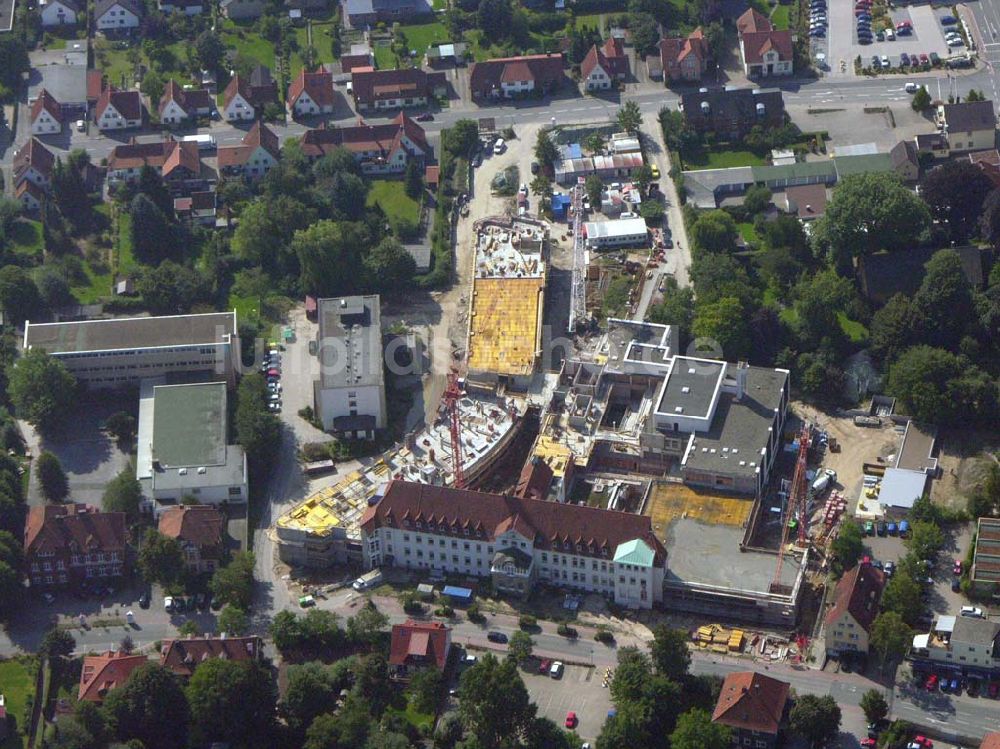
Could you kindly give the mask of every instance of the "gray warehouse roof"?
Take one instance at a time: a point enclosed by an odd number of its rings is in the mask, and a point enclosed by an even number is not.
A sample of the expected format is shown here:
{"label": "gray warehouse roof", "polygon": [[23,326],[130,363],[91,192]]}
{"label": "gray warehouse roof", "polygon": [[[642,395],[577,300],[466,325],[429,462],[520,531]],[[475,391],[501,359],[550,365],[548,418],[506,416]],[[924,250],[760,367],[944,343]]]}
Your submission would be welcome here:
{"label": "gray warehouse roof", "polygon": [[353,386],[377,385],[383,383],[383,357],[379,297],[374,295],[318,299],[319,330],[318,335],[318,354],[320,362],[320,386],[324,389]]}
{"label": "gray warehouse roof", "polygon": [[237,333],[236,312],[152,317],[141,317],[38,324],[25,323],[24,348],[40,348],[52,354],[158,348],[174,346],[211,345],[226,341],[227,337]]}
{"label": "gray warehouse roof", "polygon": [[[675,413],[685,417],[707,417],[726,368],[723,362],[676,357],[665,382],[657,408],[658,412],[671,414]],[[681,412],[675,411],[677,407],[683,408]]]}

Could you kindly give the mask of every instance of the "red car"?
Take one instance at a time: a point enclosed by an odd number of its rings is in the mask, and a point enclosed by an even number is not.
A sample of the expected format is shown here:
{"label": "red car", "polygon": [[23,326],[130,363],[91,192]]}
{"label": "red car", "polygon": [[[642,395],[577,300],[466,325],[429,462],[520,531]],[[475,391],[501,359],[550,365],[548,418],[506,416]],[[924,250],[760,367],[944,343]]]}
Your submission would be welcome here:
{"label": "red car", "polygon": [[933,749],[933,742],[929,739],[922,735],[918,735],[913,738],[912,743],[918,744],[926,749]]}
{"label": "red car", "polygon": [[872,738],[865,738],[860,741],[860,745],[862,749],[874,749],[877,745],[877,740]]}
{"label": "red car", "polygon": [[1000,694],[1000,684],[995,682],[991,682],[988,687],[988,694],[990,698],[997,698],[998,694]]}
{"label": "red car", "polygon": [[565,723],[565,727],[571,729],[575,727],[577,723],[577,714],[573,711],[569,711],[566,716]]}
{"label": "red car", "polygon": [[953,574],[959,577],[962,573],[963,569],[961,560],[955,559],[953,567]]}
{"label": "red car", "polygon": [[540,661],[538,672],[541,674],[547,674],[551,666],[551,660],[547,659],[544,659]]}
{"label": "red car", "polygon": [[920,53],[919,57],[921,64],[926,64],[924,65],[930,64],[929,58],[928,54],[924,53]]}
{"label": "red car", "polygon": [[928,691],[933,691],[937,688],[938,682],[938,678],[936,674],[932,674],[927,677],[925,684],[925,689]]}

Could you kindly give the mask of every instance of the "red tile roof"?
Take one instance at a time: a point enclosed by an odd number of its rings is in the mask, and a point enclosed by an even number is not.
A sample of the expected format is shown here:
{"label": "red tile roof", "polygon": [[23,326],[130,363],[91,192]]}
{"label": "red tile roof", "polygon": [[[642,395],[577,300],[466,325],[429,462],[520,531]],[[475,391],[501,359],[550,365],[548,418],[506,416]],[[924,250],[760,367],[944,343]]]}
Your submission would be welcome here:
{"label": "red tile roof", "polygon": [[407,523],[421,523],[437,527],[439,532],[464,535],[465,530],[492,540],[513,522],[533,539],[535,548],[563,550],[576,549],[575,553],[595,557],[612,558],[618,545],[639,538],[653,549],[657,566],[665,563],[666,549],[654,535],[649,517],[591,507],[515,497],[398,480],[392,480],[379,504],[367,508],[360,525],[367,534],[382,526],[406,527]]}
{"label": "red tile roof", "polygon": [[777,733],[789,694],[789,684],[755,672],[732,672],[725,678],[715,710],[712,717],[712,721],[737,729],[743,729],[773,735]]}
{"label": "red tile roof", "polygon": [[996,186],[1000,186],[1000,152],[996,149],[989,149],[989,150],[973,152],[969,156],[970,162],[977,165]]}
{"label": "red tile roof", "polygon": [[105,87],[105,83],[103,74],[100,70],[88,69],[87,74],[87,98],[89,102],[94,103],[99,99]]}
{"label": "red tile roof", "polygon": [[249,105],[255,108],[264,106],[268,104],[277,102],[277,84],[273,81],[269,81],[256,85],[237,75],[231,79],[224,92],[224,108],[229,106],[236,94],[239,93]]}
{"label": "red tile roof", "polygon": [[741,37],[745,61],[752,64],[762,62],[764,53],[774,49],[778,54],[780,60],[784,61],[791,60],[793,55],[793,46],[791,33],[787,31],[761,31],[743,33]]}
{"label": "red tile roof", "polygon": [[621,40],[616,38],[609,38],[600,49],[595,43],[591,48],[581,64],[581,74],[583,78],[588,78],[598,63],[604,71],[613,77],[626,74],[628,70],[628,60],[625,55]]}
{"label": "red tile roof", "polygon": [[827,614],[826,621],[828,625],[839,619],[846,611],[867,632],[878,613],[878,606],[885,583],[884,573],[868,564],[859,564],[845,572],[835,589],[833,606]]}
{"label": "red tile roof", "polygon": [[993,732],[985,734],[980,744],[979,749],[1000,749],[1000,732]]}
{"label": "red tile roof", "polygon": [[536,456],[525,463],[517,483],[514,493],[518,497],[534,499],[545,499],[547,495],[553,479],[553,472],[550,466],[542,459]]}
{"label": "red tile roof", "polygon": [[32,104],[30,114],[31,122],[34,123],[43,111],[47,111],[54,120],[61,122],[62,118],[61,106],[57,100],[43,88],[39,93],[36,99]]}
{"label": "red tile roof", "polygon": [[[222,544],[226,518],[216,509],[209,505],[195,505],[191,506],[176,506],[166,509],[160,517],[158,525],[159,532],[165,536],[187,542],[200,548],[218,546]],[[214,193],[208,193],[212,198],[212,205],[214,205]]]}
{"label": "red tile roof", "polygon": [[370,106],[380,100],[411,97],[421,98],[430,97],[434,89],[446,85],[446,74],[442,72],[429,73],[421,69],[375,70],[364,68],[354,68],[352,72],[352,89],[356,102]]}
{"label": "red tile roof", "polygon": [[201,168],[197,144],[192,142],[178,142],[171,139],[152,143],[139,143],[135,142],[115,147],[108,159],[108,170],[136,169],[145,165],[160,169],[163,176],[167,176],[179,167],[184,167],[194,175],[200,174]]}
{"label": "red tile roof", "polygon": [[368,53],[353,55],[343,55],[340,59],[342,71],[347,74],[358,68],[371,67],[373,63],[372,55],[369,51]]}
{"label": "red tile roof", "polygon": [[81,673],[78,696],[79,700],[102,702],[108,691],[124,684],[136,669],[149,662],[145,655],[131,655],[120,652],[116,653],[110,651],[105,654],[85,657]]}
{"label": "red tile roof", "polygon": [[120,91],[109,87],[103,91],[96,105],[96,117],[100,118],[110,104],[122,117],[128,120],[137,120],[142,118],[142,101],[139,92],[134,90]]}
{"label": "red tile roof", "polygon": [[[522,80],[533,80],[538,87],[548,86],[559,82],[563,76],[563,58],[559,53],[517,57],[501,58],[474,63],[470,73],[470,87],[474,95],[487,95],[500,88],[501,81]],[[509,66],[514,70],[510,73],[506,72]]]}
{"label": "red tile roof", "polygon": [[377,152],[386,157],[402,146],[402,139],[404,135],[426,155],[430,150],[423,128],[402,111],[391,122],[372,125],[361,120],[354,126],[339,128],[322,127],[310,130],[303,135],[302,144],[303,153],[310,158],[318,158],[337,147],[343,147],[355,153],[368,153]]}
{"label": "red tile roof", "polygon": [[33,167],[41,174],[47,178],[50,174],[55,162],[55,157],[36,137],[31,137],[15,154],[13,160],[13,169],[16,183],[22,178],[23,174],[29,167]]}
{"label": "red tile roof", "polygon": [[440,177],[440,167],[437,165],[428,165],[425,169],[425,182],[429,185],[435,186],[438,185]]}
{"label": "red tile roof", "polygon": [[705,62],[709,56],[709,49],[701,28],[699,27],[685,38],[673,37],[663,38],[659,43],[661,63],[665,71],[670,67],[678,64],[689,56],[693,56],[699,60],[700,66],[704,69]]}
{"label": "red tile roof", "polygon": [[757,10],[750,8],[739,17],[736,23],[738,32],[741,36],[746,33],[751,33],[765,31],[771,31],[773,27],[769,20]]}
{"label": "red tile roof", "polygon": [[126,545],[125,514],[120,512],[105,513],[85,504],[69,504],[30,506],[25,526],[24,547],[26,556],[33,556],[41,552],[52,552],[72,547],[84,552],[103,552],[118,551],[124,553]]}
{"label": "red tile roof", "polygon": [[194,116],[200,110],[214,108],[214,100],[206,89],[193,89],[185,90],[172,79],[167,84],[160,100],[158,110],[161,115],[168,104],[172,99],[190,116]]}
{"label": "red tile roof", "polygon": [[179,676],[189,677],[200,663],[213,658],[237,661],[254,661],[260,658],[262,651],[262,641],[258,636],[236,637],[210,637],[163,640],[160,664]]}
{"label": "red tile roof", "polygon": [[217,152],[217,160],[219,168],[245,165],[258,146],[262,147],[278,160],[280,153],[280,143],[277,135],[259,120],[257,120],[243,138],[240,145],[220,147]]}
{"label": "red tile roof", "polygon": [[392,627],[389,663],[393,665],[414,665],[410,658],[417,659],[417,662],[433,662],[439,670],[443,670],[446,664],[450,645],[450,628],[440,622],[419,622],[410,620],[403,624],[397,624]]}
{"label": "red tile roof", "polygon": [[19,183],[15,189],[15,197],[20,200],[26,192],[30,194],[37,202],[41,203],[45,197],[45,191],[36,184],[30,180],[24,180]]}
{"label": "red tile roof", "polygon": [[303,92],[308,94],[314,103],[321,107],[331,106],[334,102],[333,82],[332,75],[326,72],[307,72],[303,68],[297,77],[289,86],[287,99],[289,106],[294,106]]}

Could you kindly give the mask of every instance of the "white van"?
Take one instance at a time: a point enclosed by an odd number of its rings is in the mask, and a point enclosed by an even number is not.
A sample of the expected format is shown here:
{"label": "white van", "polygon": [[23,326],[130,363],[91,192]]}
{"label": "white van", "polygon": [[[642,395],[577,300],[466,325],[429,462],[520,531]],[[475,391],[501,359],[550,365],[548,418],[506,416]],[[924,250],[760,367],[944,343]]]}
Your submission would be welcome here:
{"label": "white van", "polygon": [[352,586],[355,591],[363,591],[378,585],[382,579],[382,572],[378,569],[374,569],[355,580]]}
{"label": "white van", "polygon": [[506,145],[503,138],[498,138],[493,147],[493,151],[494,155],[499,155],[503,153],[506,149]]}

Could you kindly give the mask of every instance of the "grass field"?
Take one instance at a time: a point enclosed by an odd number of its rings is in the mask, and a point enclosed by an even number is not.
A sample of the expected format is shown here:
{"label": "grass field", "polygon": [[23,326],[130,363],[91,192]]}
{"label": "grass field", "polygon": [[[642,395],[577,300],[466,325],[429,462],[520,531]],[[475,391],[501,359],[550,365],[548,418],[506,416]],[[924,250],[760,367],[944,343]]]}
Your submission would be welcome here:
{"label": "grass field", "polygon": [[275,72],[275,52],[273,44],[248,28],[227,20],[222,25],[222,39],[227,48],[233,50],[239,55],[269,68]]}
{"label": "grass field", "polygon": [[[316,59],[321,64],[333,62],[332,41],[331,32],[335,27],[331,24],[312,24],[312,43],[316,53]],[[305,50],[308,46],[308,28],[303,26],[294,28],[298,50]],[[290,65],[292,78],[296,77],[303,65],[300,52],[296,52],[291,56]]]}
{"label": "grass field", "polygon": [[440,43],[450,41],[449,35],[444,25],[438,22],[424,24],[406,25],[401,26],[399,30],[405,35],[409,50],[417,52],[418,57],[422,57],[432,43]]}
{"label": "grass field", "polygon": [[839,312],[837,315],[839,325],[842,331],[852,343],[859,344],[866,342],[869,334],[868,329],[861,323],[851,319],[843,312]]}
{"label": "grass field", "polygon": [[31,256],[38,256],[43,251],[43,239],[41,223],[37,221],[23,219],[14,223],[11,234],[12,245],[15,253]]}
{"label": "grass field", "polygon": [[419,203],[406,195],[403,180],[374,180],[366,202],[369,207],[379,204],[391,223],[395,220],[401,219],[416,223],[419,219]]}
{"label": "grass field", "polygon": [[9,723],[16,722],[18,730],[0,743],[0,749],[20,749],[26,745],[26,737],[23,733],[27,731],[28,726],[24,724],[24,713],[29,696],[34,694],[34,679],[32,673],[31,662],[20,659],[0,660],[0,688],[4,694]]}
{"label": "grass field", "polygon": [[118,276],[126,276],[137,264],[134,255],[134,245],[131,216],[127,212],[123,211],[119,213],[119,230],[116,262]]}
{"label": "grass field", "polygon": [[376,68],[380,70],[387,70],[396,69],[397,65],[397,61],[393,53],[391,46],[387,44],[376,44],[374,48],[374,53],[376,64]]}
{"label": "grass field", "polygon": [[596,13],[577,15],[575,17],[577,28],[594,28],[601,32],[603,38],[603,30],[605,27],[605,19],[608,14]]}
{"label": "grass field", "polygon": [[752,222],[743,222],[737,224],[737,227],[743,240],[748,244],[759,245],[759,236],[756,231]]}
{"label": "grass field", "polygon": [[770,19],[775,29],[780,30],[786,30],[789,28],[790,14],[790,5],[779,5],[775,7]]}
{"label": "grass field", "polygon": [[732,149],[715,148],[711,149],[704,149],[694,152],[686,152],[682,156],[686,168],[706,169],[731,168],[745,166],[757,166],[766,164],[764,159],[749,151]]}

